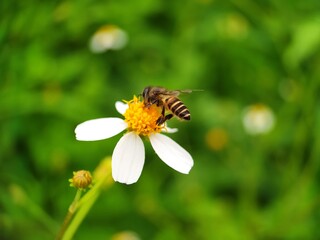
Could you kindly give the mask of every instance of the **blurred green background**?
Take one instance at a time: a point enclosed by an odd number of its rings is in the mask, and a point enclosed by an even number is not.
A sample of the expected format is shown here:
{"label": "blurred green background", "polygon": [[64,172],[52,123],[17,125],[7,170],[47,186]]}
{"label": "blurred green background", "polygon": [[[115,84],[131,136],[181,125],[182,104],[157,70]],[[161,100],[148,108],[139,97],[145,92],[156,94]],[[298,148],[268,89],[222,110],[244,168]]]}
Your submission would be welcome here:
{"label": "blurred green background", "polygon": [[[146,161],[142,175],[137,183],[129,186],[116,183],[101,195],[76,234],[74,239],[130,239],[116,234],[130,230],[142,239],[320,239],[319,181],[320,134],[320,0],[261,0],[257,1],[243,0],[236,1],[210,0],[168,1],[137,0],[105,1],[16,1],[2,0],[1,5],[0,37],[1,44],[0,61],[0,192],[0,239],[54,239],[75,193],[75,189],[69,187],[68,180],[75,170],[86,169],[92,171],[104,157],[110,156],[121,134],[108,140],[93,142],[80,142],[75,140],[74,131],[76,125],[86,120],[103,117],[119,116],[114,107],[115,100],[129,100],[147,85],[159,85],[171,89],[204,89],[181,98],[191,111],[192,119],[189,123],[170,119],[169,125],[180,129],[170,136],[192,154],[195,164],[189,175],[183,175],[169,168],[159,159],[146,140]],[[96,53],[89,49],[90,40],[97,30],[106,25],[112,25],[123,30],[128,38],[124,48]]]}

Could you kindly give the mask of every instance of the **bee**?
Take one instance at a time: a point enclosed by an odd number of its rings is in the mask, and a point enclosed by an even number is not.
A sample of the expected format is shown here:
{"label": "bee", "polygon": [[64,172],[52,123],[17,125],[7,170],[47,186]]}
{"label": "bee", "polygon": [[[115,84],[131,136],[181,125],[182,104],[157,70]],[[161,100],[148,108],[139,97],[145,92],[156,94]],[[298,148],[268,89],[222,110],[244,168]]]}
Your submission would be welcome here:
{"label": "bee", "polygon": [[[156,124],[159,125],[163,124],[166,121],[170,119],[174,116],[178,117],[180,119],[186,120],[190,120],[191,117],[190,112],[184,104],[177,96],[181,93],[191,93],[191,90],[168,90],[162,87],[158,87],[148,86],[143,91],[142,95],[144,99],[144,103],[146,107],[150,107],[151,105],[156,104],[157,106],[162,108],[161,116],[157,119]],[[167,115],[164,114],[167,109],[171,113]]]}

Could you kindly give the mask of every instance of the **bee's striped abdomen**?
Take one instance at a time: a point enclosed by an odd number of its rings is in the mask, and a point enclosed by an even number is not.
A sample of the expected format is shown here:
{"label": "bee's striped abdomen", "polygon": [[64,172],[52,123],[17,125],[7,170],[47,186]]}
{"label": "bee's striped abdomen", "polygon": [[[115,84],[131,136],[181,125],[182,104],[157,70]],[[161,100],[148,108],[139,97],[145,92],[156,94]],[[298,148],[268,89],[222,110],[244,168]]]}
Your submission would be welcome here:
{"label": "bee's striped abdomen", "polygon": [[188,109],[183,103],[183,102],[178,99],[179,98],[174,97],[170,97],[165,100],[167,107],[171,112],[179,118],[182,119],[186,120],[190,120],[190,113]]}

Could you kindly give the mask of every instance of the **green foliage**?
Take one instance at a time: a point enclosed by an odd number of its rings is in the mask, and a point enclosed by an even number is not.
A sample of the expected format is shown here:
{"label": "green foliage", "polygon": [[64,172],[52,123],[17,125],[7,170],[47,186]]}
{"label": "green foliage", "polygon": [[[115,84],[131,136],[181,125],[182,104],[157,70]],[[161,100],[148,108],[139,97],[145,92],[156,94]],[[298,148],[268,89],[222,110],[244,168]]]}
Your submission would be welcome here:
{"label": "green foliage", "polygon": [[[171,89],[204,89],[181,98],[192,112],[192,122],[169,121],[169,125],[180,129],[171,137],[192,154],[195,164],[189,175],[180,174],[164,165],[147,142],[146,162],[142,175],[136,184],[128,186],[115,184],[101,195],[76,234],[75,239],[109,239],[121,231],[132,231],[144,239],[319,239],[320,214],[319,210],[320,112],[319,104],[320,76],[320,4],[319,0],[293,1],[247,1],[198,0],[182,1],[154,1],[148,0],[126,1],[16,1],[3,0],[1,4],[0,41],[2,47],[0,55],[0,164],[2,171],[0,178],[0,239],[52,239],[56,235],[75,193],[68,183],[73,171],[82,169],[93,170],[105,156],[110,156],[120,136],[97,142],[77,142],[74,135],[75,126],[85,120],[119,115],[114,108],[115,101],[130,99],[148,85],[159,85]],[[128,44],[122,49],[96,54],[89,50],[89,41],[93,34],[103,25],[116,25],[128,34]],[[261,104],[271,111],[275,119],[274,128],[256,135],[249,134],[243,126],[243,118],[248,106],[257,106]]]}

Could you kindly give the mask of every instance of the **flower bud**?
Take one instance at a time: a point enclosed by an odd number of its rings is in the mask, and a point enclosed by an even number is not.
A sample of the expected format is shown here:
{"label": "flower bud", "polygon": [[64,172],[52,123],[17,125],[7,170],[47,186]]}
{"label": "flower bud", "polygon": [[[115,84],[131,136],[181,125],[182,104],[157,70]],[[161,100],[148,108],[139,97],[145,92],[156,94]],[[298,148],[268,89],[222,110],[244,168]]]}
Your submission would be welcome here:
{"label": "flower bud", "polygon": [[70,185],[71,186],[81,190],[83,190],[89,187],[90,189],[92,182],[92,177],[90,172],[85,170],[81,170],[79,171],[73,172],[73,178],[71,179],[69,179]]}

